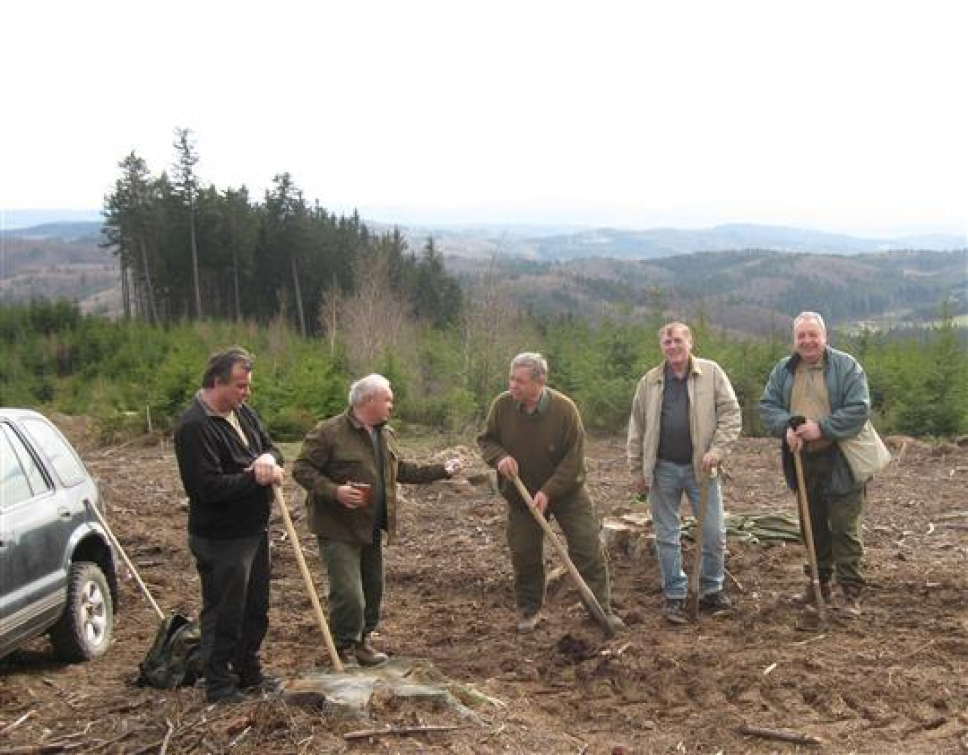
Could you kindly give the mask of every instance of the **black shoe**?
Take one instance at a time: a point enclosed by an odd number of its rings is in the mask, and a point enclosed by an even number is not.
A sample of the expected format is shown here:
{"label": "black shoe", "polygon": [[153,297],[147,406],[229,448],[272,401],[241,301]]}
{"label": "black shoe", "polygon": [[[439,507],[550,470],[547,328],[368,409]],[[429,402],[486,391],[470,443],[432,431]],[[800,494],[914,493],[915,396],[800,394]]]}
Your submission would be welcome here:
{"label": "black shoe", "polygon": [[662,613],[665,619],[670,623],[680,625],[689,623],[689,619],[685,609],[685,599],[666,598]]}
{"label": "black shoe", "polygon": [[238,687],[231,686],[208,688],[206,691],[206,699],[208,703],[219,704],[234,704],[244,702],[247,698],[243,694]]}
{"label": "black shoe", "polygon": [[713,614],[723,614],[732,611],[734,606],[733,602],[725,592],[721,590],[720,591],[702,596],[699,602],[700,609]]}

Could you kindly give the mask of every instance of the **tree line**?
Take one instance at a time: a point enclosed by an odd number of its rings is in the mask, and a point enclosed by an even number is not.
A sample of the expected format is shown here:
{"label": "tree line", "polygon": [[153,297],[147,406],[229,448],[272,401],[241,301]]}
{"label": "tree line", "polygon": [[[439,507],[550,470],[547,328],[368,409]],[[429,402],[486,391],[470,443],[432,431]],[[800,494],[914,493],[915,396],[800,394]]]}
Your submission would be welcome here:
{"label": "tree line", "polygon": [[317,202],[309,203],[289,172],[276,175],[260,202],[251,197],[246,187],[221,189],[203,183],[195,169],[199,159],[190,129],[175,129],[175,160],[170,172],[153,175],[146,162],[133,151],[119,162],[120,174],[111,193],[105,196],[103,242],[120,260],[123,317],[138,317],[153,324],[212,318],[265,321],[280,315],[305,336],[320,334],[336,321],[324,315],[358,293],[367,278],[382,274],[408,313],[440,327],[459,318],[462,304],[460,285],[446,271],[433,239],[429,237],[420,254],[413,253],[398,229],[375,233],[355,213],[345,216],[329,212]]}
{"label": "tree line", "polygon": [[[370,371],[380,371],[393,381],[397,420],[460,434],[474,433],[495,394],[506,388],[508,361],[521,350],[539,350],[549,358],[549,383],[574,397],[590,432],[624,433],[636,384],[644,372],[661,361],[656,321],[592,323],[576,316],[550,319],[523,315],[508,307],[501,287],[496,285],[470,296],[464,318],[448,327],[413,329],[399,318],[387,323],[388,310],[373,309],[369,329],[387,337],[368,342],[366,355],[324,337],[303,335],[279,315],[266,323],[212,319],[157,326],[138,319],[114,321],[80,313],[76,305],[64,301],[0,307],[0,405],[27,406],[93,417],[105,441],[118,440],[118,433],[142,433],[149,414],[156,429],[169,427],[197,389],[208,354],[232,344],[242,344],[256,353],[253,401],[278,437],[297,440],[318,420],[344,410],[349,382]],[[904,334],[864,332],[854,337],[831,333],[832,344],[855,355],[869,374],[875,425],[884,433],[945,437],[968,433],[968,352],[950,316],[943,312],[939,326]],[[724,334],[699,317],[692,321],[696,354],[717,360],[728,372],[742,406],[745,434],[761,434],[756,405],[771,368],[792,347],[789,331],[758,339],[741,339]]]}

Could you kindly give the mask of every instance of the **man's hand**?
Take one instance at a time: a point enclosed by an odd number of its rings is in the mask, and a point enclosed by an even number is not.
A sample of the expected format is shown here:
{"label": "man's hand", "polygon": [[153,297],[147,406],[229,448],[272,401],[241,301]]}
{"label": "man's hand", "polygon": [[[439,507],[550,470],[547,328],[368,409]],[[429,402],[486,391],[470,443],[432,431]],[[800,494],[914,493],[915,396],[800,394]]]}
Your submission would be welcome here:
{"label": "man's hand", "polygon": [[456,457],[444,461],[444,467],[448,477],[453,477],[461,472],[462,466],[460,459]]}
{"label": "man's hand", "polygon": [[509,455],[502,458],[497,465],[497,471],[509,480],[512,480],[518,476],[518,465],[515,459]]}
{"label": "man's hand", "polygon": [[785,437],[787,444],[793,453],[796,453],[800,451],[803,445],[803,440],[793,428],[788,428]]}
{"label": "man's hand", "polygon": [[811,441],[820,439],[822,436],[821,428],[817,422],[813,420],[806,420],[796,428],[795,432],[798,437],[804,441]]}
{"label": "man's hand", "polygon": [[549,504],[549,500],[543,491],[540,491],[532,497],[536,508],[543,516]]}
{"label": "man's hand", "polygon": [[702,459],[701,464],[702,470],[708,473],[720,465],[721,459],[718,453],[710,450],[705,453]]}
{"label": "man's hand", "polygon": [[263,486],[276,485],[281,485],[285,478],[285,470],[277,464],[275,457],[272,454],[266,453],[258,457],[246,470],[253,473],[258,484]]}
{"label": "man's hand", "polygon": [[336,500],[345,507],[351,509],[363,507],[365,501],[363,493],[359,489],[348,484],[337,487],[336,493]]}

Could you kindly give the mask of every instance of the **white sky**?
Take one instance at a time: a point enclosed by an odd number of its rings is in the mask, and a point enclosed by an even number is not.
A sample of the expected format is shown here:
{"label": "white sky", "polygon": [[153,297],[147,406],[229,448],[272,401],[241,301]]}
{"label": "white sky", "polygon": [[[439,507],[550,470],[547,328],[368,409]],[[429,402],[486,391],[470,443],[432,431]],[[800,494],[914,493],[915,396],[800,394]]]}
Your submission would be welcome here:
{"label": "white sky", "polygon": [[772,223],[869,234],[934,231],[968,234],[968,8],[965,0],[770,0],[530,2],[526,0],[348,0],[340,2],[173,0],[25,0],[0,7],[0,210],[35,208],[99,208],[119,174],[117,162],[134,149],[157,175],[174,161],[173,130],[178,125],[195,131],[201,179],[222,189],[246,185],[259,198],[275,174],[288,171],[308,198],[341,212],[358,206],[365,218],[403,222],[418,217],[444,220],[700,226],[726,222]]}

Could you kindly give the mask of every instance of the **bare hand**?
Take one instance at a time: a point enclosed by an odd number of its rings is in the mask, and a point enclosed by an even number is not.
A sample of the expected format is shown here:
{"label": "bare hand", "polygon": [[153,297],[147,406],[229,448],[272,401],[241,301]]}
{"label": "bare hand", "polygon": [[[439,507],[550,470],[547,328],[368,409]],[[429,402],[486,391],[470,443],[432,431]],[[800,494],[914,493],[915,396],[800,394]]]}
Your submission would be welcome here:
{"label": "bare hand", "polygon": [[448,477],[453,477],[461,472],[462,466],[460,459],[456,457],[446,460],[444,466],[444,467]]}
{"label": "bare hand", "polygon": [[821,428],[817,422],[813,420],[807,420],[798,427],[795,431],[798,437],[805,441],[811,441],[820,439],[822,436]]}
{"label": "bare hand", "polygon": [[707,451],[703,456],[701,463],[702,470],[706,472],[711,472],[714,468],[718,467],[721,461],[719,454],[713,451]]}
{"label": "bare hand", "polygon": [[336,493],[336,500],[345,507],[353,509],[362,507],[364,504],[364,497],[362,492],[358,489],[348,484],[337,487]]}
{"label": "bare hand", "polygon": [[544,514],[549,504],[549,500],[543,491],[540,491],[532,497],[536,508],[542,514]]}
{"label": "bare hand", "polygon": [[501,459],[497,466],[497,471],[509,480],[512,480],[518,476],[518,465],[515,459],[510,456],[506,456]]}
{"label": "bare hand", "polygon": [[801,450],[803,443],[802,439],[792,428],[788,428],[786,432],[786,441],[792,452],[797,453]]}
{"label": "bare hand", "polygon": [[253,473],[258,484],[263,486],[276,485],[281,485],[285,478],[285,474],[284,469],[277,464],[275,457],[268,453],[265,453],[258,457],[246,470]]}

